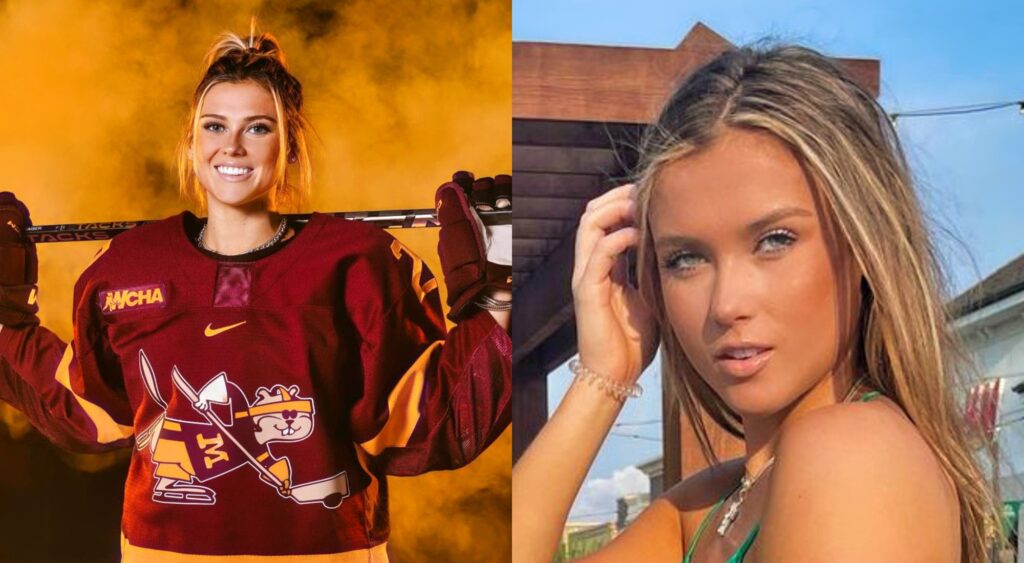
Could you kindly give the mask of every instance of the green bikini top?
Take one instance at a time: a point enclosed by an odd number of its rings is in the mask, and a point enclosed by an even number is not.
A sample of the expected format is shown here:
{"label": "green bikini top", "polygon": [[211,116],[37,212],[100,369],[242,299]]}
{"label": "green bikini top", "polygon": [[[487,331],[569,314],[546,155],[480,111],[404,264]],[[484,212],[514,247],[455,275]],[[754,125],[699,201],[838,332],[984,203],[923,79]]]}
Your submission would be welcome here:
{"label": "green bikini top", "polygon": [[[721,498],[708,513],[700,524],[682,563],[691,563],[693,552],[702,533],[710,520],[718,511],[726,498],[728,498],[740,487],[738,486]],[[760,528],[760,523],[756,523],[744,541],[737,550],[725,563],[742,563],[746,554],[755,540]],[[857,401],[866,402],[880,395],[879,391],[871,391],[863,394]]]}

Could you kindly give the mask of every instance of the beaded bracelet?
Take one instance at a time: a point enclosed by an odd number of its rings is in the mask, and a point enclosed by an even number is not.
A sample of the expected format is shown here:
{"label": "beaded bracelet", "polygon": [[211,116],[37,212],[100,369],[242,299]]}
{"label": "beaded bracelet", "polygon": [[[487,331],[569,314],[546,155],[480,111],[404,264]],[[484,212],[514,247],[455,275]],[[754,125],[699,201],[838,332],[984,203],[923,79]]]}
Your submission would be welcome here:
{"label": "beaded bracelet", "polygon": [[576,379],[583,381],[599,389],[620,402],[624,402],[629,398],[639,398],[643,392],[643,388],[637,383],[630,385],[620,382],[615,381],[586,367],[577,359],[572,359],[569,364],[569,370],[576,375]]}

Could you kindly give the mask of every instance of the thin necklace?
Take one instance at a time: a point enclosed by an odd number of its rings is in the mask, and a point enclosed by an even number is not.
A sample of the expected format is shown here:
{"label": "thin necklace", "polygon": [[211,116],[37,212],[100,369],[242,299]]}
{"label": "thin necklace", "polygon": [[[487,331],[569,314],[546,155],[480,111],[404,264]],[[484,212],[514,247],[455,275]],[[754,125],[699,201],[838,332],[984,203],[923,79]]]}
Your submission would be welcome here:
{"label": "thin necklace", "polygon": [[[266,242],[260,245],[242,253],[229,256],[239,256],[254,253],[272,247],[280,241],[286,232],[287,226],[287,218],[282,217],[279,227],[272,238]],[[204,238],[207,223],[204,223],[195,241],[201,249],[219,254],[205,245]]]}
{"label": "thin necklace", "polygon": [[[771,457],[752,478],[745,474],[741,479],[741,483],[737,497],[730,505],[717,529],[718,536],[724,536],[727,531],[734,521],[738,518],[741,505],[742,505],[749,490],[758,480],[772,465],[776,458],[774,454]],[[859,377],[851,387],[842,402],[847,402],[853,396],[859,387],[862,381]]]}

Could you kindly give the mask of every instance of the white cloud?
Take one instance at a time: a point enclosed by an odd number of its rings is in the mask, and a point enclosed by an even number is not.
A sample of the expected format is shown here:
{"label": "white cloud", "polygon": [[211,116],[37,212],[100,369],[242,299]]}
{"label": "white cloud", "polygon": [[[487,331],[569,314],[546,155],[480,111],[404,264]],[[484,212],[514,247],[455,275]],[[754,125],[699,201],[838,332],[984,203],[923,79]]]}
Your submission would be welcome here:
{"label": "white cloud", "polygon": [[596,478],[586,481],[578,495],[569,516],[570,521],[611,521],[615,519],[616,499],[627,494],[645,492],[649,490],[649,478],[635,466],[629,466],[619,470],[615,470],[610,478]]}

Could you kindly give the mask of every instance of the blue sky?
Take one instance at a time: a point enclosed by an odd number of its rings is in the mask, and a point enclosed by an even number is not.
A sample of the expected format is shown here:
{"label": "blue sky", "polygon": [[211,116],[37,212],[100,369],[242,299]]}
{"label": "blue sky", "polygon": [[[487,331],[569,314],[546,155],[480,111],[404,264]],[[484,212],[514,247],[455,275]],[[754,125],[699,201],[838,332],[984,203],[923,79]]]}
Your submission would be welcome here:
{"label": "blue sky", "polygon": [[[881,104],[890,112],[978,103],[1024,99],[1024,58],[1019,51],[1021,34],[1024,29],[1024,6],[1010,2],[960,3],[946,2],[820,1],[798,2],[749,1],[561,0],[513,0],[513,40],[673,48],[698,20],[737,45],[769,36],[782,41],[801,43],[833,56],[880,59],[881,63]],[[986,113],[945,117],[900,119],[897,126],[928,212],[963,245],[944,235],[937,239],[958,293],[1024,252],[1021,210],[1024,199],[1024,116],[1014,107]],[[638,486],[635,474],[622,469],[660,454],[660,444],[645,439],[611,436],[598,456],[573,515],[581,516],[615,509],[607,500],[615,491]],[[642,422],[661,418],[658,373],[648,373],[642,378],[648,393],[628,406],[619,421]],[[570,381],[563,369],[549,379],[552,411]],[[660,438],[660,425],[652,424],[634,427],[617,427],[614,431]]]}

